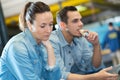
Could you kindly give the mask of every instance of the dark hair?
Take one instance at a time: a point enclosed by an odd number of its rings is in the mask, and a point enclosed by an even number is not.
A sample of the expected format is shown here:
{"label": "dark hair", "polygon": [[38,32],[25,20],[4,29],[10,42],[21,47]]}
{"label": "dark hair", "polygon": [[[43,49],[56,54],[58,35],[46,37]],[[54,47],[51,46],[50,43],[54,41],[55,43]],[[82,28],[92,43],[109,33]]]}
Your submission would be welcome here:
{"label": "dark hair", "polygon": [[111,22],[109,22],[109,26],[113,26],[113,23]]}
{"label": "dark hair", "polygon": [[25,27],[26,29],[27,27],[26,21],[30,21],[31,24],[33,24],[33,22],[35,19],[35,14],[39,13],[43,13],[49,11],[50,11],[50,10],[49,6],[44,3],[39,1],[40,2],[28,2],[25,6],[23,10],[19,16],[19,26],[22,31],[24,31]]}
{"label": "dark hair", "polygon": [[67,12],[70,11],[77,11],[76,7],[72,6],[67,6],[65,7],[58,12],[57,15],[58,18],[56,19],[59,19],[64,22],[67,23],[68,15],[67,17]]}

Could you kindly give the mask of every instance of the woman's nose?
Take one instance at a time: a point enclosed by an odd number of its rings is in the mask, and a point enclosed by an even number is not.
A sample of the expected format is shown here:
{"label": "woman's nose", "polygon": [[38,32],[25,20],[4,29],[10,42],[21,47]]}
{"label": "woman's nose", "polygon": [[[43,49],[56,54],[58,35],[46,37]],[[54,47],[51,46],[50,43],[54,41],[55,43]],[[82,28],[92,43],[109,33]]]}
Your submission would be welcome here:
{"label": "woman's nose", "polygon": [[47,28],[47,32],[51,32],[51,27],[48,26]]}

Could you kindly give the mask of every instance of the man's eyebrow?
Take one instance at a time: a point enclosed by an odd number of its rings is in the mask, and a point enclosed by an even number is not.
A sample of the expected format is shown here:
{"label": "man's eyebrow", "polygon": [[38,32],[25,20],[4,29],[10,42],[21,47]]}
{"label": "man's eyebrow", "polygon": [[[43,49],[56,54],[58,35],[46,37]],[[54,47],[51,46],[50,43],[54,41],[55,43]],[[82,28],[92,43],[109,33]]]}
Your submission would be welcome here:
{"label": "man's eyebrow", "polygon": [[71,21],[81,20],[80,19],[76,18],[75,18]]}

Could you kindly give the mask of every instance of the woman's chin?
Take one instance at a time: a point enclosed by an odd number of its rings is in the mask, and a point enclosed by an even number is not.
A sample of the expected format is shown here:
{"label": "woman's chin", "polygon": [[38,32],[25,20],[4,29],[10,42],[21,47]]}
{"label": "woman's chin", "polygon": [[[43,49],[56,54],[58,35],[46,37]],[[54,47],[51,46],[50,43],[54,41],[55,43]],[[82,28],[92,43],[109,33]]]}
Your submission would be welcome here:
{"label": "woman's chin", "polygon": [[50,38],[44,38],[43,41],[46,41]]}

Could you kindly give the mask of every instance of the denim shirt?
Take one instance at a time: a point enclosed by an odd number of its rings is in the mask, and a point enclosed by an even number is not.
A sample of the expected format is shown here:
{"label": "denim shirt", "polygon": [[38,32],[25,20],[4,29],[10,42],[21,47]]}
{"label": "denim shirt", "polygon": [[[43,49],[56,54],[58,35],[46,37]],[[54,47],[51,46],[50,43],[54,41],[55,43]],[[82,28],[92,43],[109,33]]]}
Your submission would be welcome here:
{"label": "denim shirt", "polygon": [[104,67],[103,63],[100,64],[102,65],[98,68],[95,68],[92,64],[93,49],[91,49],[88,45],[88,44],[87,40],[83,37],[75,37],[72,42],[71,44],[68,44],[63,35],[60,29],[56,29],[58,30],[53,31],[50,37],[50,41],[51,41],[53,48],[54,46],[55,55],[56,53],[56,58],[58,61],[62,71],[62,75],[63,79],[67,80],[65,79],[67,79],[69,73],[72,72],[70,73],[83,74],[87,74],[99,71],[101,69]]}
{"label": "denim shirt", "polygon": [[47,57],[48,59],[46,48],[41,44],[38,45],[28,29],[25,30],[25,31],[15,36],[11,39],[9,41],[5,47],[2,53],[2,55],[0,59],[0,80],[60,80],[60,77],[61,75],[59,67],[57,65],[57,60],[55,66],[51,69],[48,64],[47,61]]}

